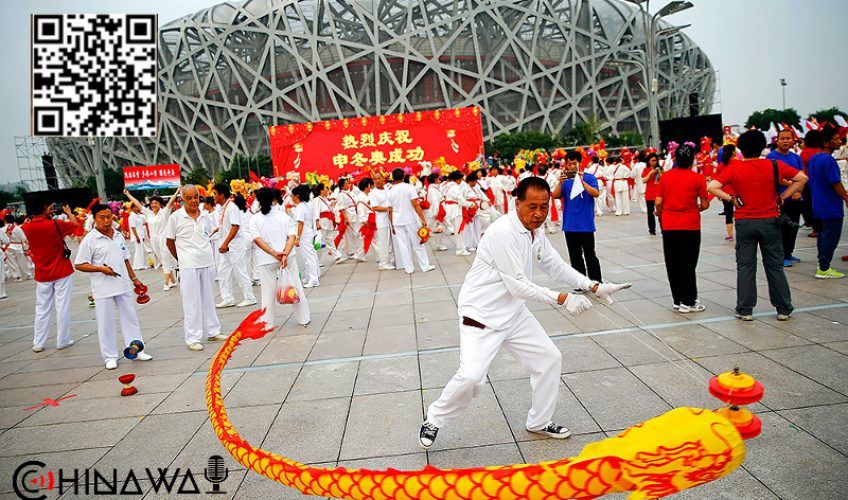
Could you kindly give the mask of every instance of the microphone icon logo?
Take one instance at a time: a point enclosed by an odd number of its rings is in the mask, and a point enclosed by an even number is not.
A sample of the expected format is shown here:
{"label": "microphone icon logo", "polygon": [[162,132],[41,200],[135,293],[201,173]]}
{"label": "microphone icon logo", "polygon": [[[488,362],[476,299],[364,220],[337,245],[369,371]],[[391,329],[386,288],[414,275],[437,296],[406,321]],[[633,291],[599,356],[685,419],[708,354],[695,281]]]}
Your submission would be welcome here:
{"label": "microphone icon logo", "polygon": [[206,493],[219,494],[227,493],[220,490],[220,484],[228,478],[228,470],[225,466],[225,463],[223,457],[216,455],[209,456],[208,465],[204,470],[204,477],[212,484],[213,490]]}

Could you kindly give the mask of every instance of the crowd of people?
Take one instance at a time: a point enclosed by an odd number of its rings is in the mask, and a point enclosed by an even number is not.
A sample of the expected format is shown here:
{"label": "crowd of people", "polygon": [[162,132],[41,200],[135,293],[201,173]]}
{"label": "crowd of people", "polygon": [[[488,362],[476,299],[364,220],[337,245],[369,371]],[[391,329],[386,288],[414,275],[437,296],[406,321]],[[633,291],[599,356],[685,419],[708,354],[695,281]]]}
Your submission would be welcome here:
{"label": "crowd of people", "polygon": [[[563,231],[572,274],[567,281],[585,290],[583,279],[604,284],[600,260],[595,250],[596,218],[606,215],[628,216],[635,206],[645,214],[648,234],[661,236],[674,309],[683,314],[700,312],[695,270],[701,248],[701,213],[715,196],[723,203],[729,241],[735,240],[738,277],[736,314],[743,320],[751,319],[756,300],[757,248],[762,253],[771,299],[781,321],[789,318],[793,309],[784,268],[800,261],[792,254],[802,216],[817,241],[818,264],[815,278],[830,279],[845,276],[831,266],[842,229],[843,205],[847,207],[845,131],[826,126],[799,140],[791,129],[780,131],[770,148],[762,132],[749,131],[719,147],[707,141],[670,145],[663,155],[652,149],[630,153],[627,147],[609,155],[603,147],[527,154],[511,163],[477,161],[460,168],[438,168],[424,161],[417,170],[369,171],[307,184],[295,177],[182,187],[167,199],[153,195],[142,201],[125,190],[126,202],[105,204],[96,199],[87,209],[72,212],[66,205],[58,216],[52,200],[42,199],[33,215],[25,220],[6,213],[0,233],[0,298],[6,297],[5,280],[36,279],[36,315],[33,351],[44,351],[53,308],[57,315],[57,349],[70,347],[69,315],[74,269],[91,277],[90,305],[95,308],[102,355],[108,369],[116,368],[119,357],[115,329],[117,311],[125,345],[142,338],[134,302],[147,291],[135,273],[150,268],[162,269],[164,293],[179,288],[183,303],[185,344],[192,351],[204,350],[203,341],[223,341],[217,309],[257,305],[256,285],[268,325],[275,326],[280,305],[279,284],[284,269],[299,300],[291,304],[297,322],[305,326],[311,319],[304,289],[320,286],[321,267],[351,259],[363,263],[373,258],[379,271],[431,272],[430,252],[450,251],[500,269],[508,259],[495,251],[487,258],[479,249],[498,220],[517,213],[521,183],[530,178],[547,185],[546,212],[538,230],[551,234]],[[76,239],[80,245],[72,262],[66,239]],[[510,282],[506,287],[519,296],[518,285]],[[136,359],[145,360],[153,357],[145,350]]]}

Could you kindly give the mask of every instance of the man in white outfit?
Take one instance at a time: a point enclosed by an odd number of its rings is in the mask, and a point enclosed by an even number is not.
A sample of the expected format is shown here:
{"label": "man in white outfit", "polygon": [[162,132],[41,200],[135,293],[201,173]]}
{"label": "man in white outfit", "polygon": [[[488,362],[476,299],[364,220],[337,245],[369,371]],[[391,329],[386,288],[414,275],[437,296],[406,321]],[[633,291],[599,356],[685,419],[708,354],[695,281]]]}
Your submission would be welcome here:
{"label": "man in white outfit", "polygon": [[5,268],[6,250],[10,242],[8,237],[5,232],[4,221],[0,220],[0,299],[4,299],[8,297],[6,290],[6,273]]}
{"label": "man in white outfit", "polygon": [[615,192],[615,216],[630,215],[630,203],[629,180],[632,175],[631,169],[626,165],[622,163],[620,158],[616,158],[608,170],[613,183],[613,188]]}
{"label": "man in white outfit", "polygon": [[134,204],[131,207],[131,212],[129,218],[130,237],[133,243],[132,266],[133,270],[140,270],[149,268],[147,259],[145,243],[147,239],[147,232],[145,226],[145,219],[141,214],[138,206]]}
{"label": "man in white outfit", "polygon": [[5,217],[6,226],[3,228],[10,241],[7,245],[6,251],[8,259],[8,272],[14,278],[16,282],[32,279],[32,275],[29,271],[29,265],[26,257],[26,253],[29,249],[27,238],[21,226],[16,223],[14,216],[10,214]]}
{"label": "man in white outfit", "polygon": [[481,240],[476,257],[463,283],[458,299],[460,342],[460,368],[443,390],[439,399],[429,406],[426,419],[419,432],[419,444],[427,450],[434,442],[439,429],[455,420],[484,386],[489,366],[502,345],[529,371],[532,391],[532,404],[525,424],[527,431],[561,439],[571,434],[568,429],[552,422],[560,385],[562,355],[524,303],[530,300],[552,305],[562,305],[575,316],[591,308],[591,302],[584,295],[555,291],[532,282],[533,271],[538,268],[570,289],[591,290],[596,296],[609,302],[611,293],[630,285],[599,284],[580,274],[563,261],[541,229],[549,213],[551,195],[548,183],[540,177],[528,177],[518,184],[516,210],[494,222]]}
{"label": "man in white outfit", "polygon": [[367,195],[370,207],[375,213],[375,219],[377,230],[375,237],[375,241],[377,248],[379,269],[384,270],[391,270],[395,269],[391,262],[390,256],[391,244],[391,228],[389,218],[388,192],[385,188],[385,176],[381,173],[377,173],[373,179],[374,185],[373,189]]}
{"label": "man in white outfit", "polygon": [[[95,229],[88,233],[81,243],[74,262],[76,269],[82,272],[90,273],[92,295],[95,302],[95,311],[101,355],[109,371],[118,367],[118,356],[114,311],[118,311],[124,345],[128,347],[133,340],[143,341],[135,305],[134,286],[140,284],[130,263],[130,255],[125,241],[120,231],[115,231],[112,225],[112,211],[107,205],[97,203],[91,209],[95,222]],[[143,362],[153,358],[144,350],[140,351],[135,359]]]}
{"label": "man in white outfit", "polygon": [[30,202],[38,215],[21,227],[26,239],[30,242],[33,261],[35,265],[36,296],[33,349],[36,353],[44,351],[50,331],[52,313],[55,303],[57,331],[57,349],[63,349],[75,343],[70,337],[70,312],[73,277],[73,268],[70,258],[70,251],[64,243],[64,237],[72,235],[78,222],[66,204],[63,209],[70,221],[57,221],[52,218],[56,205],[46,199],[37,199]]}
{"label": "man in white outfit", "polygon": [[[221,255],[220,266],[218,278],[221,297],[222,301],[215,306],[221,308],[236,306],[241,307],[256,305],[256,299],[252,289],[252,279],[248,276],[247,245],[249,241],[241,227],[243,223],[243,213],[231,198],[229,186],[223,183],[215,184],[216,202],[221,204],[220,225],[220,230],[223,240],[217,250]],[[233,287],[234,280],[239,287],[243,295],[243,300],[236,305],[234,298]]]}
{"label": "man in white outfit", "polygon": [[170,216],[164,232],[167,246],[172,256],[177,260],[180,271],[180,287],[183,304],[185,341],[191,351],[203,351],[203,346],[200,342],[205,332],[208,341],[224,341],[228,337],[220,333],[220,325],[215,308],[213,287],[215,276],[213,250],[210,244],[211,224],[208,218],[202,214],[199,208],[200,200],[198,188],[192,184],[182,188],[183,207]]}
{"label": "man in white outfit", "polygon": [[395,258],[397,269],[404,269],[408,275],[414,273],[414,266],[411,253],[415,253],[422,272],[428,272],[436,268],[430,264],[426,248],[420,241],[418,233],[419,226],[427,227],[426,219],[418,201],[418,194],[414,187],[403,182],[404,174],[403,169],[397,168],[392,171],[393,186],[387,193],[388,204],[390,208],[389,217],[393,237],[395,252]]}

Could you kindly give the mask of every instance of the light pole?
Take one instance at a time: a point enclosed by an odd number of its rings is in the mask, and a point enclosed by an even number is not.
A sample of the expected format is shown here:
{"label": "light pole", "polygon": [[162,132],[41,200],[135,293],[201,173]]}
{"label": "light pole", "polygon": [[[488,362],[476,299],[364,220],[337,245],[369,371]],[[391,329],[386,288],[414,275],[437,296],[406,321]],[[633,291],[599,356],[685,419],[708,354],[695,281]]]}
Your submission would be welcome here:
{"label": "light pole", "polygon": [[98,196],[104,203],[107,199],[105,189],[105,182],[103,169],[102,148],[102,137],[97,137],[89,136],[87,139],[88,146],[92,147],[92,160]]}
{"label": "light pole", "polygon": [[667,4],[654,14],[650,16],[650,0],[628,0],[638,6],[642,14],[646,45],[645,56],[646,61],[645,65],[646,73],[650,131],[648,143],[651,147],[659,148],[659,131],[658,102],[656,94],[658,90],[657,63],[657,46],[660,37],[680,30],[688,26],[674,27],[657,31],[657,26],[661,18],[690,8],[694,6],[690,1],[675,0]]}
{"label": "light pole", "polygon": [[785,110],[786,108],[785,89],[787,85],[787,82],[785,78],[780,78],[779,80],[782,90],[782,109]]}

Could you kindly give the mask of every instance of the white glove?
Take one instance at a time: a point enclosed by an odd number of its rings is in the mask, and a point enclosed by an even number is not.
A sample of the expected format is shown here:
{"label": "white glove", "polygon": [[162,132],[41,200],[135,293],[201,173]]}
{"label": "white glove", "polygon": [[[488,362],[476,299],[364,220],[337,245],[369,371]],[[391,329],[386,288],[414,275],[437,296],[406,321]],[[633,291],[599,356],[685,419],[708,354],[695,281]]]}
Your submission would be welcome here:
{"label": "white glove", "polygon": [[589,299],[582,295],[569,292],[563,305],[570,314],[576,316],[592,308],[592,304]]}
{"label": "white glove", "polygon": [[619,284],[609,283],[600,283],[595,293],[596,297],[600,300],[605,301],[609,305],[613,304],[614,300],[610,295],[620,290],[628,288],[633,285],[630,283]]}

